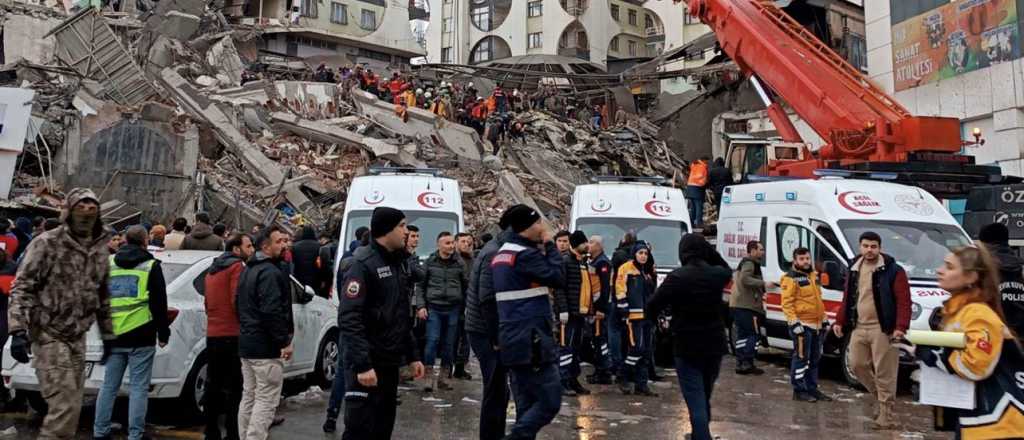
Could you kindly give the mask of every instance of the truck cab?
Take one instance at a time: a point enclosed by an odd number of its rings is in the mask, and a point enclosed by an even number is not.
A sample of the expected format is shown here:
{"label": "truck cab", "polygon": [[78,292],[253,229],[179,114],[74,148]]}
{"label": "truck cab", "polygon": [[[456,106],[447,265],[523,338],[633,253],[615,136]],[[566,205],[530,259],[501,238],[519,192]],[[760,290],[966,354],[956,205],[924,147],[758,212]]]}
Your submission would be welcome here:
{"label": "truck cab", "polygon": [[735,135],[731,134],[726,136],[728,144],[725,156],[726,165],[730,171],[734,182],[745,183],[756,181],[761,177],[770,175],[770,169],[776,164],[804,161],[809,150],[806,144],[798,142],[787,142],[774,138],[759,138],[747,135]]}
{"label": "truck cab", "polygon": [[[791,268],[792,251],[798,247],[811,249],[816,271],[821,275],[823,295],[829,321],[833,321],[843,301],[844,285],[849,266],[859,253],[859,235],[871,230],[882,236],[882,252],[893,256],[905,270],[911,285],[912,313],[911,329],[928,329],[928,319],[933,309],[940,306],[950,295],[938,287],[937,271],[950,249],[971,244],[970,238],[939,201],[923,189],[885,182],[828,177],[815,180],[805,179],[737,185],[726,188],[718,224],[717,249],[734,268],[745,255],[747,241],[758,240],[765,246],[766,255],[761,267],[765,280],[778,282],[783,274]],[[792,349],[781,305],[781,292],[776,288],[767,292],[764,301],[766,317],[764,335],[771,346],[784,349]],[[826,337],[826,352],[844,357],[846,341],[837,341],[831,333]],[[912,362],[913,354],[909,347],[901,350],[901,362]],[[732,287],[725,292],[726,301]]]}
{"label": "truck cab", "polygon": [[336,267],[340,262],[340,255],[344,253],[359,227],[369,227],[373,209],[384,206],[402,210],[406,216],[408,225],[414,225],[419,228],[421,239],[416,255],[422,260],[436,251],[436,238],[440,232],[445,231],[455,234],[464,230],[464,221],[460,187],[456,180],[445,177],[436,169],[398,168],[371,168],[367,175],[354,178],[348,192],[339,239],[339,254],[336,260]]}
{"label": "truck cab", "polygon": [[683,234],[688,233],[691,229],[685,198],[682,190],[666,185],[666,179],[659,177],[596,177],[593,184],[576,186],[572,200],[570,230],[581,230],[589,236],[600,235],[603,239],[606,253],[609,257],[626,233],[633,232],[639,239],[649,242],[658,273],[659,284],[666,274],[680,265],[678,257],[678,244]]}

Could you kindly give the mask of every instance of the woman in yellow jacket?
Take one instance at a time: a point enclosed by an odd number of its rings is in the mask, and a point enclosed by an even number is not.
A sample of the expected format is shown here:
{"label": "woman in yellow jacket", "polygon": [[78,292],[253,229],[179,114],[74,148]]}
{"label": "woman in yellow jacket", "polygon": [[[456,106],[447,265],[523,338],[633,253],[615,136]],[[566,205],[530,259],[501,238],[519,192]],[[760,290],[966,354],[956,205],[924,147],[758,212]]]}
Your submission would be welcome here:
{"label": "woman in yellow jacket", "polygon": [[819,363],[821,355],[823,337],[826,333],[825,323],[826,315],[817,272],[813,270],[811,253],[806,247],[794,249],[792,269],[783,275],[780,283],[782,309],[789,325],[789,332],[794,345],[791,364],[791,382],[794,389],[793,400],[806,402],[831,401],[830,397],[820,392],[817,385]]}
{"label": "woman in yellow jacket", "polygon": [[916,352],[918,360],[927,365],[975,382],[975,410],[957,410],[957,438],[967,440],[1024,438],[1024,360],[1019,342],[1006,325],[1002,310],[997,267],[988,251],[981,246],[958,248],[945,257],[944,265],[938,269],[939,286],[953,294],[932,318],[932,326],[938,330],[965,333],[965,348],[957,349],[918,346]]}

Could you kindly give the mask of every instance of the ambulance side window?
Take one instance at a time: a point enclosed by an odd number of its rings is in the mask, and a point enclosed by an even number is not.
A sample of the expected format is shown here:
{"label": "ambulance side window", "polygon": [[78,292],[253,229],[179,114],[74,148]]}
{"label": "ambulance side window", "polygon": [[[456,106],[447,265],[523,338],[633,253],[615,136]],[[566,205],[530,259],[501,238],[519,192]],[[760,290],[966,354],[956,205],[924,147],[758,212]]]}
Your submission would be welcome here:
{"label": "ambulance side window", "polygon": [[845,273],[846,263],[825,246],[807,227],[781,223],[776,225],[776,238],[779,265],[785,271],[789,271],[792,267],[793,251],[800,247],[809,248],[813,257],[813,268],[820,273],[826,273],[826,265],[833,273],[838,269]]}

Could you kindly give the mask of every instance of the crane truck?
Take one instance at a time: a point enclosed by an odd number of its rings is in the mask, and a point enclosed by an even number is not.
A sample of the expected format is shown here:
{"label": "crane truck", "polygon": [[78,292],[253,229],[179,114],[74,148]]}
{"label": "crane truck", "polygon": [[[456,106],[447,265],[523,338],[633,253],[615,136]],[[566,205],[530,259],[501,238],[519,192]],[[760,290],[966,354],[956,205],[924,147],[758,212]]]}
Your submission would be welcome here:
{"label": "crane truck", "polygon": [[[864,75],[770,0],[686,0],[690,13],[712,29],[723,52],[734,61],[767,107],[767,114],[781,137],[781,142],[730,144],[727,154],[727,165],[745,182],[759,179],[763,176],[806,178],[827,174],[888,180],[920,187],[940,198],[965,198],[972,186],[998,183],[1003,180],[999,166],[975,165],[974,157],[962,154],[964,146],[982,144],[979,132],[974,132],[974,141],[963,141],[960,119],[947,117],[916,116],[875,85]],[[788,104],[826,143],[816,151],[811,151],[789,118],[781,102]]]}

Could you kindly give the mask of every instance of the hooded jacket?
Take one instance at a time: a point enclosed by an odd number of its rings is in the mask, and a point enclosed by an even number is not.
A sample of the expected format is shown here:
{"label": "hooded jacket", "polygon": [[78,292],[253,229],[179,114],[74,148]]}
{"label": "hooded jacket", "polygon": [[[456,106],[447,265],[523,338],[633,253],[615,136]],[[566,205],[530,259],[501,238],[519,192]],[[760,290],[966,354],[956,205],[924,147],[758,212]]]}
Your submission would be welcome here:
{"label": "hooded jacket", "polygon": [[317,239],[315,229],[309,226],[306,226],[301,229],[300,239],[292,245],[292,257],[293,275],[301,284],[311,287],[317,287],[317,259],[319,255],[320,245]]}
{"label": "hooded jacket", "polygon": [[108,286],[109,268],[108,234],[97,217],[91,236],[80,243],[72,234],[69,223],[70,212],[73,206],[84,199],[98,202],[93,192],[87,189],[77,188],[68,193],[60,218],[62,225],[37,237],[29,245],[12,287],[9,320],[10,333],[25,329],[31,339],[37,341],[42,337],[69,342],[78,341],[94,322],[98,323],[101,335],[105,340],[114,338],[110,311]]}
{"label": "hooded jacket", "polygon": [[269,257],[261,252],[257,252],[247,264],[240,276],[237,292],[237,312],[240,324],[239,333],[239,357],[250,359],[275,359],[280,357],[280,351],[291,343],[293,333],[292,302],[288,276],[280,269],[280,261]]}
{"label": "hooded jacket", "polygon": [[204,302],[207,319],[207,337],[239,337],[239,320],[236,307],[237,290],[241,274],[245,266],[242,258],[228,251],[214,259],[204,279]]}
{"label": "hooded jacket", "polygon": [[[619,317],[625,316],[631,321],[646,319],[644,312],[649,297],[654,293],[655,281],[653,274],[653,264],[650,258],[650,249],[645,243],[639,242],[633,246],[632,253],[633,257],[628,261],[620,266],[616,271],[615,288],[616,305],[620,313]],[[648,251],[648,262],[641,266],[635,258],[635,253],[644,248]],[[648,317],[653,318],[658,315],[651,315]]]}
{"label": "hooded jacket", "polygon": [[1022,266],[1024,262],[1008,245],[988,245],[991,252],[998,260],[1000,268],[1000,283],[999,288],[1002,299],[1001,305],[1009,327],[1019,336],[1024,336],[1024,276],[1022,276]]}
{"label": "hooded jacket", "polygon": [[[150,270],[147,286],[149,301],[148,305],[153,320],[126,333],[117,336],[112,342],[112,346],[122,348],[133,348],[152,347],[157,340],[164,343],[169,340],[170,332],[167,316],[168,304],[165,279],[159,261],[154,261],[153,265]],[[149,260],[155,260],[154,256],[144,248],[134,244],[127,243],[120,247],[114,258],[114,264],[123,269],[132,269]]]}
{"label": "hooded jacket", "polygon": [[469,276],[469,285],[466,295],[465,328],[467,332],[488,335],[493,345],[497,345],[498,337],[498,315],[493,280],[493,275],[490,264],[493,257],[501,246],[513,236],[511,229],[506,229],[485,245],[480,251],[472,264]]}
{"label": "hooded jacket", "polygon": [[[896,329],[905,332],[909,329],[911,313],[911,304],[909,284],[907,276],[903,268],[898,264],[894,258],[886,254],[881,254],[881,264],[877,266],[872,274],[872,294],[881,329],[886,334],[892,334]],[[836,324],[842,326],[846,331],[857,324],[857,308],[859,289],[860,270],[862,257],[858,257],[853,263],[847,279],[843,305],[837,314]]]}
{"label": "hooded jacket", "polygon": [[214,234],[211,226],[204,223],[197,223],[193,228],[190,234],[184,238],[181,246],[181,250],[195,250],[224,251],[224,242],[222,238]]}
{"label": "hooded jacket", "polygon": [[720,357],[726,353],[725,322],[722,294],[732,275],[730,267],[713,247],[699,234],[687,234],[680,240],[679,251],[681,266],[669,273],[647,303],[646,316],[657,316],[664,310],[671,308],[672,317],[671,326],[675,356],[687,358]]}
{"label": "hooded jacket", "polygon": [[465,266],[458,255],[453,253],[448,259],[441,258],[439,252],[434,252],[422,265],[423,278],[415,283],[415,298],[414,305],[416,309],[427,307],[432,308],[439,308],[443,310],[451,310],[462,305],[465,301],[465,292],[468,282]]}

